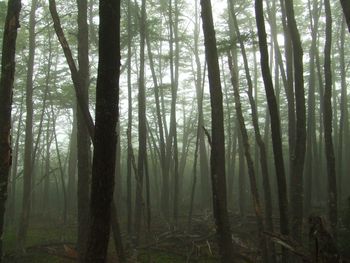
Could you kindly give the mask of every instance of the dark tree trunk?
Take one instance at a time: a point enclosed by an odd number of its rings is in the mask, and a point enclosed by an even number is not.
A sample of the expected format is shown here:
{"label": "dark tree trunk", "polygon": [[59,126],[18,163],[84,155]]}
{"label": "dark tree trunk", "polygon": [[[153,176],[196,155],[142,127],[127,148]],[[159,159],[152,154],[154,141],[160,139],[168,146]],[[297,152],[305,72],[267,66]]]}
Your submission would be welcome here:
{"label": "dark tree trunk", "polygon": [[99,8],[100,25],[99,26],[99,55],[98,72],[96,92],[96,119],[94,143],[90,208],[90,225],[87,242],[87,251],[85,261],[87,263],[102,263],[106,262],[107,250],[110,231],[111,219],[111,206],[113,198],[115,168],[116,154],[116,125],[118,120],[119,86],[120,60],[120,1],[105,0],[107,1],[100,1]]}
{"label": "dark tree trunk", "polygon": [[281,128],[279,114],[275,95],[270,70],[268,63],[269,59],[266,38],[266,32],[264,23],[263,8],[262,0],[256,0],[255,5],[256,21],[258,30],[259,46],[261,57],[261,67],[265,89],[270,115],[272,139],[276,173],[278,190],[278,195],[280,218],[280,223],[281,233],[287,235],[289,234],[288,214],[288,205],[286,181],[281,136]]}
{"label": "dark tree trunk", "polygon": [[331,102],[332,94],[332,84],[331,61],[332,19],[329,0],[324,0],[325,9],[326,17],[326,39],[324,52],[325,56],[324,65],[325,78],[324,101],[324,116],[323,120],[324,124],[325,150],[327,163],[328,185],[328,194],[329,216],[330,220],[334,233],[336,233],[337,221],[337,187],[336,180],[335,161],[333,145],[332,134],[332,106]]}
{"label": "dark tree trunk", "polygon": [[293,153],[291,169],[291,211],[292,215],[291,226],[293,230],[292,235],[296,240],[301,241],[302,237],[303,202],[303,174],[305,157],[306,143],[306,114],[303,71],[303,52],[299,32],[296,23],[294,13],[293,1],[285,0],[285,5],[289,31],[291,36],[293,51],[294,73],[295,102],[296,116],[296,133],[294,153]]}
{"label": "dark tree trunk", "polygon": [[213,22],[211,2],[210,0],[201,0],[203,28],[205,44],[205,53],[207,62],[211,104],[212,128],[211,166],[211,172],[214,215],[218,237],[218,243],[221,255],[221,262],[234,262],[231,232],[227,209],[226,190],[225,159],[224,125],[223,120],[223,102],[219,68],[218,61],[215,32]]}
{"label": "dark tree trunk", "polygon": [[[1,69],[0,84],[0,187],[0,236],[3,236],[3,232],[5,207],[7,196],[7,190],[8,178],[12,159],[11,152],[11,116],[12,98],[14,78],[15,68],[15,54],[16,48],[17,30],[19,27],[19,15],[21,8],[21,0],[9,0],[5,23],[2,47]],[[0,239],[0,261],[1,263],[3,254],[2,247],[2,239]]]}
{"label": "dark tree trunk", "polygon": [[342,7],[344,15],[345,16],[348,27],[349,33],[350,31],[350,2],[347,0],[340,0]]}

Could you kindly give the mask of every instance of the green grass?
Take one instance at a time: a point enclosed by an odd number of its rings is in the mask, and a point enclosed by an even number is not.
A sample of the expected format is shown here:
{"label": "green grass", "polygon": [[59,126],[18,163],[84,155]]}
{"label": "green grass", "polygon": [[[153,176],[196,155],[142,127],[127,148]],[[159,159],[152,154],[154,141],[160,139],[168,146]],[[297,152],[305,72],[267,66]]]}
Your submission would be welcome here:
{"label": "green grass", "polygon": [[[16,230],[10,227],[4,232],[3,240],[4,262],[32,263],[45,263],[49,262],[55,263],[59,263],[74,262],[71,260],[67,259],[53,255],[51,255],[44,251],[29,249],[25,254],[20,254],[16,252]],[[61,242],[74,242],[75,238],[76,232],[73,227],[65,227],[46,224],[40,225],[34,225],[29,228],[27,237],[26,242],[26,248],[35,247],[35,246],[49,244]]]}

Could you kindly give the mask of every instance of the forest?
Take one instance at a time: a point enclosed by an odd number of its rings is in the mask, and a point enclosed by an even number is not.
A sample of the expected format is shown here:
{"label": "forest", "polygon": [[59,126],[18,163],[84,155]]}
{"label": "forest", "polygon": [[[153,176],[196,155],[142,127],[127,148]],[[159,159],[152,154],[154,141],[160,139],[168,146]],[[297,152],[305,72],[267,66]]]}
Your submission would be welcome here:
{"label": "forest", "polygon": [[0,0],[0,56],[1,60],[0,91],[0,262],[40,263],[53,262],[109,263],[114,262],[233,262],[294,263],[298,262],[327,263],[350,262],[350,186],[350,121],[347,85],[350,61],[350,1],[310,0],[159,0],[58,0]]}

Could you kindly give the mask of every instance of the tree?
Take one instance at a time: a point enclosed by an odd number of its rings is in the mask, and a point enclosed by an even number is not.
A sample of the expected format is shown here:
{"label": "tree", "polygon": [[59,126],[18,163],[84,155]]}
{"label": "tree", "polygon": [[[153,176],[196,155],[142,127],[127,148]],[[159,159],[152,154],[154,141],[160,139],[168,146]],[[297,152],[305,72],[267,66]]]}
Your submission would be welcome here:
{"label": "tree", "polygon": [[135,209],[135,218],[134,227],[136,238],[136,243],[138,243],[139,236],[141,223],[141,219],[143,207],[143,180],[146,168],[146,165],[145,165],[147,153],[146,138],[147,131],[146,124],[146,108],[145,85],[145,52],[144,50],[145,46],[146,6],[146,2],[147,1],[143,0],[141,8],[140,33],[140,63],[139,84],[138,107],[139,125],[138,129],[139,143],[138,164],[137,169],[136,186]]}
{"label": "tree", "polygon": [[116,154],[116,126],[118,119],[119,86],[120,64],[120,1],[105,0],[99,2],[99,15],[100,19],[99,32],[99,54],[98,71],[96,93],[96,115],[94,145],[92,172],[91,194],[90,207],[90,225],[87,242],[87,250],[85,262],[97,263],[106,261],[106,256],[110,231],[111,215],[111,208],[113,197]]}
{"label": "tree", "polygon": [[199,128],[198,132],[199,156],[200,176],[200,180],[201,192],[200,190],[202,207],[209,207],[210,198],[209,191],[210,193],[209,180],[209,166],[207,150],[206,148],[204,130],[201,128],[204,126],[203,107],[203,82],[205,82],[201,80],[205,78],[201,74],[202,70],[199,51],[200,22],[200,18],[198,14],[198,0],[196,0],[195,15],[194,42],[194,51],[196,66],[196,78],[195,82],[196,86],[196,92],[198,112],[198,124]]}
{"label": "tree", "polygon": [[[234,11],[232,2],[230,2],[231,8],[231,14],[239,43],[242,55],[246,77],[247,79],[249,103],[250,103],[252,119],[254,130],[255,139],[259,148],[260,159],[261,175],[262,175],[264,192],[265,206],[266,230],[273,232],[272,209],[272,202],[270,181],[268,169],[268,165],[266,147],[261,135],[260,130],[258,118],[257,105],[253,95],[253,84],[250,73],[247,55],[246,49],[237,22],[236,16]],[[270,260],[275,261],[274,256]],[[271,251],[271,254],[274,254],[274,251]]]}
{"label": "tree", "polygon": [[265,237],[263,236],[264,226],[262,212],[258,190],[257,186],[256,177],[256,173],[254,167],[253,159],[250,152],[250,147],[248,134],[243,115],[241,104],[241,100],[239,92],[238,81],[236,78],[237,75],[235,71],[236,70],[233,65],[232,58],[230,53],[228,53],[228,61],[231,74],[231,80],[234,92],[234,95],[236,114],[241,134],[241,138],[249,176],[250,182],[251,193],[252,197],[254,210],[256,217],[259,234],[260,242],[262,253],[263,262],[268,262],[267,252],[266,241]]}
{"label": "tree", "polygon": [[[78,162],[78,188],[77,186],[78,194],[78,243],[77,241],[79,255],[83,255],[86,251],[86,242],[88,228],[89,210],[90,179],[91,167],[90,138],[88,128],[84,115],[80,107],[77,107],[77,134],[76,132],[78,152],[77,154]],[[89,80],[89,49],[87,15],[87,0],[77,0],[78,10],[78,47],[79,81],[82,91],[82,98],[87,106],[89,100],[88,96]],[[80,257],[81,260],[84,257]]]}
{"label": "tree", "polygon": [[31,7],[29,23],[29,52],[27,64],[28,72],[27,70],[26,87],[26,112],[25,135],[25,145],[24,162],[23,185],[23,191],[22,208],[17,236],[17,244],[19,249],[22,250],[24,249],[28,228],[29,223],[29,219],[31,208],[32,186],[32,173],[33,169],[32,158],[34,158],[33,151],[33,77],[34,65],[35,49],[36,45],[35,40],[36,11],[37,7],[37,0],[32,0]]}
{"label": "tree", "polygon": [[277,180],[280,221],[280,225],[281,233],[287,235],[289,234],[288,214],[288,208],[287,189],[283,155],[281,134],[280,119],[271,75],[270,68],[268,63],[269,59],[267,46],[265,24],[264,26],[263,5],[262,0],[255,0],[255,6],[256,22],[258,31],[259,47],[261,56],[260,58],[261,68],[269,111],[270,115],[272,140],[276,174]]}
{"label": "tree", "polygon": [[345,16],[348,27],[349,33],[350,31],[350,2],[346,0],[340,0],[342,7],[344,15]]}
{"label": "tree", "polygon": [[295,107],[296,113],[296,134],[294,151],[292,159],[291,172],[291,203],[292,221],[291,225],[293,229],[293,236],[296,240],[301,241],[302,235],[303,205],[303,175],[306,146],[306,113],[304,89],[303,66],[303,51],[301,43],[300,36],[296,23],[294,13],[293,1],[285,0],[285,4],[288,27],[291,36],[293,52],[294,72]]}
{"label": "tree", "polygon": [[[21,8],[21,0],[9,0],[8,5],[4,29],[2,48],[1,68],[0,85],[0,236],[3,236],[5,205],[7,197],[7,192],[8,178],[12,159],[11,150],[11,113],[12,97],[15,69],[15,58],[16,48],[17,30],[19,27],[19,16]],[[2,238],[0,241],[0,261],[1,263],[3,254],[2,247]]]}
{"label": "tree", "polygon": [[201,0],[201,12],[202,16],[205,45],[205,53],[207,62],[210,93],[212,124],[212,132],[211,155],[210,159],[211,167],[212,192],[213,196],[213,205],[214,215],[218,237],[218,243],[221,255],[221,262],[234,262],[230,226],[227,209],[226,190],[225,159],[224,124],[223,121],[223,102],[219,68],[215,32],[213,24],[212,9],[210,0]]}
{"label": "tree", "polygon": [[[132,94],[131,71],[131,64],[132,50],[131,52],[132,38],[130,32],[128,35],[128,64],[127,71],[128,93],[128,114],[127,137],[127,184],[126,188],[127,194],[127,230],[128,234],[131,234],[132,226],[132,191],[131,187],[132,173],[132,143],[131,139],[132,129]],[[132,30],[131,1],[133,0],[128,0],[128,27],[128,31],[131,32]]]}
{"label": "tree", "polygon": [[325,149],[327,165],[328,185],[328,195],[329,217],[334,233],[336,231],[337,221],[337,190],[336,177],[335,160],[333,144],[332,133],[332,106],[331,102],[332,94],[332,82],[331,59],[331,52],[332,30],[332,21],[330,5],[329,0],[324,0],[325,9],[326,17],[326,39],[324,51],[325,57],[324,62],[325,84],[323,100],[324,100],[324,114],[323,119],[324,125],[324,129]]}

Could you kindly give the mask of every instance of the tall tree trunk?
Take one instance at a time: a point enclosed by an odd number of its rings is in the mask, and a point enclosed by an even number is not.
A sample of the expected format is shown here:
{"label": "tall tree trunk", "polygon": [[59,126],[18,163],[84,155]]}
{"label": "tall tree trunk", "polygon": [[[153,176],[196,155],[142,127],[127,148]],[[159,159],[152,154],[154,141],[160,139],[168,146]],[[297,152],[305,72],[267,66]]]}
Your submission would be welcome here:
{"label": "tall tree trunk", "polygon": [[292,37],[291,33],[288,28],[289,24],[287,16],[287,12],[285,4],[285,1],[281,0],[280,1],[282,16],[282,22],[284,34],[285,55],[286,59],[286,87],[285,87],[288,104],[288,136],[289,156],[289,160],[288,158],[289,164],[288,166],[289,170],[289,174],[291,174],[291,167],[293,164],[293,156],[295,152],[296,132],[296,124],[295,107],[295,103],[293,85],[294,78],[293,75],[294,70],[293,67],[293,58]]}
{"label": "tall tree trunk", "polygon": [[311,42],[309,64],[309,70],[310,72],[308,84],[309,88],[308,97],[308,107],[307,138],[307,143],[305,165],[305,171],[304,173],[306,177],[305,180],[305,203],[304,210],[307,214],[311,209],[313,188],[313,181],[315,174],[317,145],[316,138],[316,128],[315,105],[315,87],[316,83],[315,66],[315,57],[317,45],[317,31],[319,18],[318,5],[318,1],[313,1],[312,8],[311,11],[310,0],[309,2],[309,7],[311,26],[311,34],[312,38]]}
{"label": "tall tree trunk", "polygon": [[[90,186],[91,164],[90,139],[88,128],[82,111],[80,107],[77,107],[76,115],[77,113],[77,146],[78,150],[77,154],[78,162],[78,176],[77,195],[78,205],[77,203],[78,211],[78,233],[77,244],[80,263],[83,262],[84,256],[83,256],[86,252],[86,243],[89,221],[89,202]],[[88,94],[89,84],[89,44],[87,17],[87,0],[77,0],[78,12],[78,48],[79,82],[81,86],[82,96],[85,105],[89,105],[89,98]]]}
{"label": "tall tree trunk", "polygon": [[[3,236],[4,219],[5,211],[5,207],[7,196],[7,190],[8,178],[10,170],[12,156],[11,155],[11,115],[12,97],[15,68],[15,56],[16,48],[17,30],[19,27],[19,15],[21,8],[21,0],[8,0],[7,16],[6,14],[2,48],[1,66],[0,87],[0,187],[0,236]],[[2,246],[2,239],[0,239],[0,263],[2,260],[3,251]]]}
{"label": "tall tree trunk", "polygon": [[332,94],[332,84],[331,61],[331,52],[332,30],[332,21],[330,5],[329,0],[324,0],[326,19],[326,39],[324,52],[325,56],[324,63],[325,81],[324,98],[324,116],[323,120],[324,124],[325,150],[327,162],[328,186],[328,194],[329,216],[330,220],[334,233],[336,233],[337,221],[337,187],[336,180],[335,161],[333,145],[332,134],[332,106],[331,102]]}
{"label": "tall tree trunk", "polygon": [[25,144],[24,162],[23,185],[23,192],[22,207],[19,224],[17,236],[17,243],[18,249],[22,250],[24,249],[27,233],[29,223],[29,219],[31,208],[31,199],[32,191],[31,187],[32,183],[32,166],[33,138],[33,73],[34,67],[35,45],[35,32],[36,16],[37,0],[33,0],[31,6],[30,16],[29,21],[29,52],[27,66],[26,91],[26,109]]}
{"label": "tall tree trunk", "polygon": [[231,232],[227,209],[226,190],[225,159],[224,125],[223,120],[223,105],[222,92],[219,69],[215,33],[213,22],[211,2],[210,0],[201,0],[201,6],[205,47],[205,53],[207,62],[209,82],[211,106],[212,126],[211,168],[211,173],[213,200],[213,205],[214,215],[218,237],[218,243],[221,255],[221,262],[234,262]]}
{"label": "tall tree trunk", "polygon": [[[231,14],[234,21],[235,28],[242,54],[247,81],[248,87],[248,95],[251,109],[252,121],[254,129],[255,138],[260,152],[260,163],[261,171],[263,182],[264,193],[265,205],[266,229],[269,231],[273,232],[272,209],[272,205],[271,190],[269,174],[268,169],[267,155],[265,145],[262,138],[260,131],[259,122],[258,118],[257,105],[253,95],[253,84],[250,73],[246,51],[244,43],[241,37],[240,31],[238,27],[234,10],[232,10]],[[269,260],[275,261],[274,256]]]}
{"label": "tall tree trunk", "polygon": [[116,125],[118,120],[119,86],[120,62],[120,1],[104,0],[106,1],[100,1],[99,10],[100,23],[99,28],[99,55],[98,72],[96,92],[96,119],[94,143],[90,208],[90,225],[87,242],[87,251],[85,261],[87,263],[102,263],[106,262],[106,258],[111,222],[111,206],[113,198],[115,168],[116,152]]}
{"label": "tall tree trunk", "polygon": [[130,236],[132,229],[132,187],[131,183],[132,179],[132,138],[131,139],[132,133],[132,97],[131,62],[132,52],[131,50],[132,40],[130,32],[132,31],[131,1],[133,0],[128,0],[128,7],[127,11],[128,17],[128,33],[129,31],[128,38],[128,56],[127,78],[128,88],[128,117],[127,140],[127,176],[126,195],[127,201],[126,199],[127,207],[127,231]]}
{"label": "tall tree trunk", "polygon": [[171,51],[175,43],[175,50],[170,55],[171,66],[173,69],[172,85],[172,105],[171,118],[173,133],[173,147],[172,154],[173,152],[174,170],[174,184],[173,215],[174,225],[177,226],[178,215],[178,211],[179,187],[179,167],[177,130],[176,113],[177,92],[178,88],[179,72],[179,57],[180,55],[178,31],[178,23],[179,15],[177,1],[174,1],[174,12],[172,5],[172,0],[169,0],[169,18],[170,28],[174,31],[170,38]]}
{"label": "tall tree trunk", "polygon": [[349,33],[350,31],[350,2],[346,0],[340,0],[342,7],[344,15],[346,19],[346,24],[347,22]]}
{"label": "tall tree trunk", "polygon": [[138,244],[141,227],[141,219],[144,205],[143,192],[143,183],[145,171],[145,164],[147,153],[147,144],[146,137],[147,133],[146,120],[146,106],[145,83],[145,47],[146,7],[146,2],[147,1],[143,0],[141,8],[140,33],[140,69],[139,77],[138,112],[139,120],[138,133],[139,143],[138,158],[137,169],[136,184],[135,207],[135,220],[134,224],[135,238],[135,243]]}
{"label": "tall tree trunk", "polygon": [[259,46],[261,56],[260,60],[265,89],[270,115],[272,141],[274,156],[276,174],[278,191],[278,196],[280,219],[280,225],[281,233],[285,235],[289,235],[288,212],[288,207],[287,190],[283,154],[281,135],[281,128],[279,114],[275,95],[270,70],[268,63],[268,52],[266,38],[266,32],[264,23],[263,8],[262,0],[255,0],[255,6],[256,22],[258,30]]}
{"label": "tall tree trunk", "polygon": [[237,74],[236,74],[232,58],[230,53],[228,53],[228,63],[230,68],[231,76],[231,80],[234,92],[235,104],[236,114],[241,134],[245,158],[248,169],[248,173],[250,181],[251,194],[253,201],[253,205],[258,227],[259,237],[261,244],[263,262],[268,262],[267,250],[265,237],[263,235],[264,228],[262,212],[259,196],[257,185],[255,172],[254,167],[253,159],[250,152],[250,147],[248,134],[244,120],[241,104],[241,102],[238,85],[238,79],[236,79]]}
{"label": "tall tree trunk", "polygon": [[340,44],[338,48],[340,57],[341,93],[340,112],[339,131],[338,162],[337,160],[338,166],[338,170],[339,176],[337,177],[341,180],[337,181],[340,191],[338,199],[342,201],[343,194],[343,190],[346,190],[347,188],[342,186],[347,184],[344,177],[347,173],[349,165],[344,157],[347,157],[349,128],[349,122],[348,118],[349,114],[348,109],[347,86],[346,79],[346,73],[345,54],[344,50],[345,46],[345,22],[343,18],[342,20],[341,32],[340,39]]}
{"label": "tall tree trunk", "polygon": [[306,146],[306,114],[303,71],[303,52],[299,32],[296,23],[294,13],[293,1],[289,0],[285,0],[285,4],[288,27],[291,37],[293,49],[294,75],[295,100],[296,118],[296,133],[295,146],[292,160],[291,171],[291,209],[292,217],[291,226],[293,229],[292,235],[296,240],[301,241],[302,237],[303,202],[303,175]]}
{"label": "tall tree trunk", "polygon": [[199,140],[199,162],[200,167],[201,203],[202,207],[208,207],[210,202],[209,187],[209,165],[207,152],[205,142],[204,130],[201,128],[204,126],[203,109],[203,91],[202,86],[204,83],[205,71],[202,77],[202,70],[200,58],[199,53],[199,37],[200,31],[199,26],[200,24],[198,12],[198,0],[196,0],[195,5],[195,16],[194,41],[194,51],[196,66],[196,93],[198,112],[198,125],[200,128],[198,132]]}

